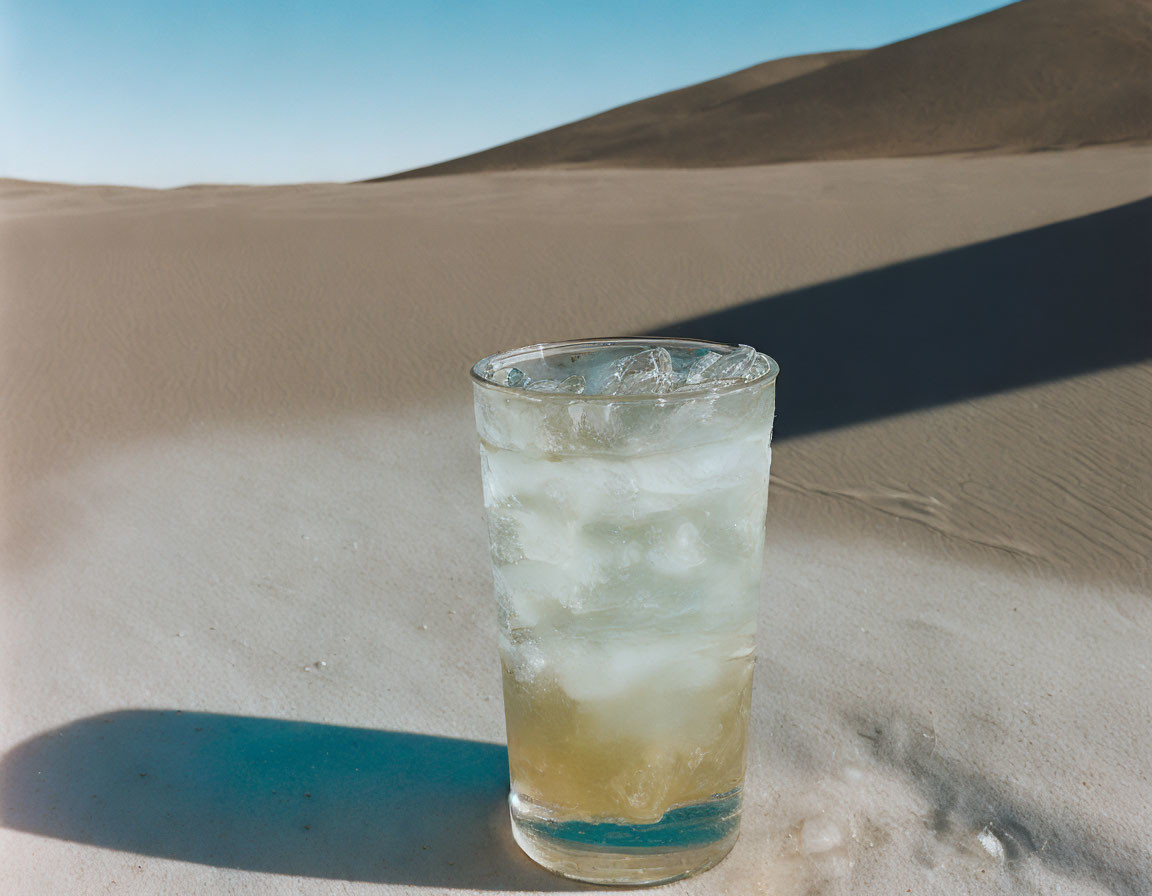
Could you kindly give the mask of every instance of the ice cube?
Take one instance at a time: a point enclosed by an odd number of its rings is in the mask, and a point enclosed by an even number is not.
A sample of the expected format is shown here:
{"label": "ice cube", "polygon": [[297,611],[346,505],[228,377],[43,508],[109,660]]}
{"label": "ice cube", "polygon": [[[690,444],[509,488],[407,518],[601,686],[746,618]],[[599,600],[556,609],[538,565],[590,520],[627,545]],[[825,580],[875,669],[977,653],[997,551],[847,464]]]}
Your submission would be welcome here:
{"label": "ice cube", "polygon": [[539,645],[529,640],[514,641],[502,632],[499,641],[500,653],[511,674],[520,684],[532,684],[540,673],[547,669],[547,659]]}
{"label": "ice cube", "polygon": [[686,383],[676,386],[674,391],[679,392],[714,390],[732,385],[742,385],[749,381],[752,377],[742,378],[721,378],[715,379],[705,378],[704,380],[694,383]]}
{"label": "ice cube", "polygon": [[505,380],[505,385],[515,388],[527,388],[532,381],[518,368],[513,367],[508,370]]}
{"label": "ice cube", "polygon": [[658,544],[647,552],[647,559],[650,565],[660,572],[672,575],[683,575],[707,561],[706,549],[698,529],[691,522],[684,522],[672,533],[668,535]]}
{"label": "ice cube", "polygon": [[672,702],[682,701],[682,694],[688,690],[704,689],[724,675],[725,661],[688,648],[686,644],[674,638],[653,641],[640,637],[612,641],[611,647],[573,642],[562,646],[556,645],[553,655],[558,683],[572,699],[585,703],[617,699],[627,696],[629,692],[652,694],[652,688],[643,688],[645,682],[662,682],[661,689]]}
{"label": "ice cube", "polygon": [[542,617],[555,615],[569,591],[566,583],[560,581],[556,569],[549,564],[533,561],[523,561],[513,565],[495,567],[493,573],[497,603],[504,615],[509,629],[531,628],[539,624]]}
{"label": "ice cube", "polygon": [[664,347],[645,350],[621,359],[615,363],[607,382],[602,390],[602,394],[619,395],[661,394],[672,391],[678,383],[678,378],[673,369],[671,356]]}
{"label": "ice cube", "polygon": [[698,384],[707,377],[709,368],[713,366],[722,357],[718,352],[707,351],[696,359],[686,371],[684,377],[684,385]]}
{"label": "ice cube", "polygon": [[756,482],[755,472],[762,468],[765,449],[761,438],[708,443],[674,452],[661,452],[628,460],[626,469],[632,478],[632,492],[647,500],[659,495],[674,495],[681,499],[686,496],[706,497],[710,491],[732,488],[746,490]]}
{"label": "ice cube", "polygon": [[767,374],[769,367],[769,362],[766,356],[758,353],[755,361],[745,379],[756,379]]}
{"label": "ice cube", "polygon": [[530,391],[549,393],[583,394],[586,386],[585,378],[580,375],[572,375],[563,380],[542,379],[529,382],[524,388]]}
{"label": "ice cube", "polygon": [[706,368],[704,377],[710,384],[721,379],[747,379],[759,356],[755,349],[747,345],[741,345],[736,349],[722,356]]}

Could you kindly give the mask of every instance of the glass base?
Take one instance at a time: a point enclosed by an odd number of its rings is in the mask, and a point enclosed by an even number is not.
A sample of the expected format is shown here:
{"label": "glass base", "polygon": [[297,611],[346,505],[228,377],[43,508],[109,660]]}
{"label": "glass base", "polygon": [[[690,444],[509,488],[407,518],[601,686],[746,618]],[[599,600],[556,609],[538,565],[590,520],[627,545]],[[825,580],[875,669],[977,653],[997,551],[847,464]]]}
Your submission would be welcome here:
{"label": "glass base", "polygon": [[739,833],[741,793],[738,789],[709,800],[669,811],[658,822],[647,824],[556,822],[544,807],[513,792],[509,799],[514,839],[529,857],[550,871],[569,878],[597,884],[618,885],[659,884],[681,879],[715,866],[732,850]]}

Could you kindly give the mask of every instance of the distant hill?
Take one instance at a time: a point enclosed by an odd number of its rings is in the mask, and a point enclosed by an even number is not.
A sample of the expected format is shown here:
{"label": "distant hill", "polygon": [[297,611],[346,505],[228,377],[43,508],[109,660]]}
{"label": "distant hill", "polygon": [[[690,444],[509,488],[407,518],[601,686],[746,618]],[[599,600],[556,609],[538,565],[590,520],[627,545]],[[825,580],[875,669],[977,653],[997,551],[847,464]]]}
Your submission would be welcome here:
{"label": "distant hill", "polygon": [[772,61],[689,87],[655,96],[471,155],[374,180],[547,167],[696,167],[748,165],[801,160],[908,156],[950,152],[1025,151],[1152,139],[1152,0],[1026,0],[932,32],[872,50],[816,54]]}

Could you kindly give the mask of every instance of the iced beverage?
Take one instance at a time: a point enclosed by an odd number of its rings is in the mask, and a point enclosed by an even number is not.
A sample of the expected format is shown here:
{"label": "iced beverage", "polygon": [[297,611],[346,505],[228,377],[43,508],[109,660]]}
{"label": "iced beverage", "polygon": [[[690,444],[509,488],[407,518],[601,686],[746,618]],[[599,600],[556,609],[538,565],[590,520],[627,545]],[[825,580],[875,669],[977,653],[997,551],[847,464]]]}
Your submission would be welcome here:
{"label": "iced beverage", "polygon": [[485,500],[498,611],[511,779],[510,805],[515,839],[532,858],[559,874],[599,883],[649,883],[682,877],[711,866],[731,850],[738,831],[752,680],[777,366],[752,348],[687,340],[594,340],[533,346],[486,358],[472,368]]}

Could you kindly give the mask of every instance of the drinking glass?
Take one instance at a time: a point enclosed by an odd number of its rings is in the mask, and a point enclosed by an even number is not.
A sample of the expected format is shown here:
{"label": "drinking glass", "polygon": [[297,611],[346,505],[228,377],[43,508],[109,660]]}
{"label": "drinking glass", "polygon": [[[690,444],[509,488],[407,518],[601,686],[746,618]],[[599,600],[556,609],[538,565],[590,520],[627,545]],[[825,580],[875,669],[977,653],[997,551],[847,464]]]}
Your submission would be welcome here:
{"label": "drinking glass", "polygon": [[761,354],[750,379],[686,385],[664,394],[594,394],[519,388],[508,383],[562,383],[567,377],[583,377],[590,387],[621,361],[644,350],[664,347],[680,370],[709,352],[727,356],[739,347],[687,339],[601,339],[534,345],[484,358],[471,369],[497,607],[511,782],[510,809],[515,840],[538,864],[567,877],[603,884],[645,884],[674,880],[712,867],[730,851],[738,835],[755,650],[777,364]]}

